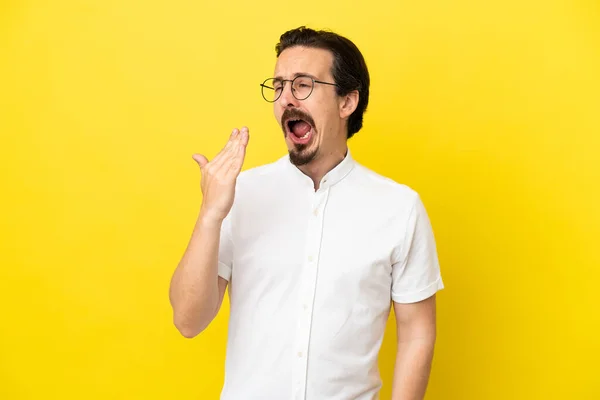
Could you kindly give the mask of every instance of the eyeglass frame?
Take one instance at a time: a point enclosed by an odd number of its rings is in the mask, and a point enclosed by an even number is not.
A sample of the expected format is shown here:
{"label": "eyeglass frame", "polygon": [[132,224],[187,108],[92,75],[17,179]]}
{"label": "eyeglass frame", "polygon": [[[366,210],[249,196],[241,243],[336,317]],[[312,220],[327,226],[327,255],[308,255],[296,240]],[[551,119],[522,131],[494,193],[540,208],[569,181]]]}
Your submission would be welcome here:
{"label": "eyeglass frame", "polygon": [[[326,82],[318,80],[311,76],[306,74],[300,74],[292,79],[280,79],[275,77],[267,78],[260,84],[261,88],[261,95],[267,102],[272,103],[276,102],[281,96],[285,88],[285,82],[291,82],[291,90],[292,94],[297,100],[302,101],[307,99],[312,93],[314,91],[315,83],[324,84],[339,87],[337,83]],[[294,81],[299,78],[309,78],[313,83],[309,94],[305,97],[301,99],[297,97],[294,93]],[[277,79],[282,83],[281,93],[273,100],[269,100],[265,97],[264,92],[264,88],[275,90],[276,89],[265,85],[266,81],[273,80]]]}

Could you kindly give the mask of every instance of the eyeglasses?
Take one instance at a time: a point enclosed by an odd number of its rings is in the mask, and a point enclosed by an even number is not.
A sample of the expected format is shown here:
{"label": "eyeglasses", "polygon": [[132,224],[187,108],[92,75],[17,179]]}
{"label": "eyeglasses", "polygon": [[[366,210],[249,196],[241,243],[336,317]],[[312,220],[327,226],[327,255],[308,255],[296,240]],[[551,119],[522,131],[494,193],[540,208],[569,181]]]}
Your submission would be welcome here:
{"label": "eyeglasses", "polygon": [[268,102],[272,103],[278,100],[282,93],[286,82],[291,82],[293,96],[298,100],[304,100],[312,94],[315,83],[326,84],[326,85],[339,86],[335,83],[332,83],[315,80],[314,78],[304,75],[300,75],[291,80],[275,78],[268,78],[260,85],[263,98]]}

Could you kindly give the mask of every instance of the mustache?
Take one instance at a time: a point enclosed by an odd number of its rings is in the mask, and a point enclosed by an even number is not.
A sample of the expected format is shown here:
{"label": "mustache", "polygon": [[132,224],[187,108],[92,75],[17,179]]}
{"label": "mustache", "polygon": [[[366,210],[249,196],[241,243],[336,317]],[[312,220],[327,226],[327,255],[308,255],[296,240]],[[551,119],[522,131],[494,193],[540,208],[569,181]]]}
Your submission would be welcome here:
{"label": "mustache", "polygon": [[297,120],[301,119],[308,123],[313,127],[315,127],[314,121],[310,115],[298,109],[286,108],[281,118],[281,125],[283,126],[286,121],[291,120]]}

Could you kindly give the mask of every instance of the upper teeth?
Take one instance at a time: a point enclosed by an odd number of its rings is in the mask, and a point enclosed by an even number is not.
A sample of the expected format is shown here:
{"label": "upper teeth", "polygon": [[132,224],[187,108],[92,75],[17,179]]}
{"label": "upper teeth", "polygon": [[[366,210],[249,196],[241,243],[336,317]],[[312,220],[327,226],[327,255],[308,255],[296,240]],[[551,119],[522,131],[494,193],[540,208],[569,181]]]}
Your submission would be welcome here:
{"label": "upper teeth", "polygon": [[[312,129],[311,130],[310,128],[308,132],[298,139],[305,139],[309,137],[307,136],[309,136]],[[302,120],[291,120],[288,122],[297,122]]]}

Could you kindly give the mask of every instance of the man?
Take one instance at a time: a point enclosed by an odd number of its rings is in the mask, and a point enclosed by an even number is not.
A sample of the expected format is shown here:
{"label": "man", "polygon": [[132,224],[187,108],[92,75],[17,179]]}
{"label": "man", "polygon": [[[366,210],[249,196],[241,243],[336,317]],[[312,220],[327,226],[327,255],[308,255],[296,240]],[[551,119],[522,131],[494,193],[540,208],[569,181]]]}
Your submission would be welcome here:
{"label": "man", "polygon": [[210,162],[202,155],[193,155],[201,169],[203,200],[192,237],[172,280],[170,293],[175,325],[185,337],[194,337],[206,328],[219,311],[227,285],[230,297],[230,315],[225,377],[221,400],[246,400],[321,399],[358,400],[377,399],[381,384],[376,361],[392,303],[396,317],[398,342],[393,385],[393,400],[423,399],[429,376],[436,334],[435,293],[443,287],[431,226],[420,198],[413,190],[375,173],[353,160],[346,141],[361,129],[369,93],[369,74],[361,53],[350,40],[330,32],[300,28],[284,33],[276,47],[277,59],[274,76],[260,85],[264,99],[273,103],[275,118],[281,126],[289,153],[273,163],[240,172],[249,138],[248,128],[235,129],[223,150]]}

